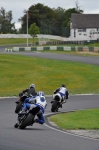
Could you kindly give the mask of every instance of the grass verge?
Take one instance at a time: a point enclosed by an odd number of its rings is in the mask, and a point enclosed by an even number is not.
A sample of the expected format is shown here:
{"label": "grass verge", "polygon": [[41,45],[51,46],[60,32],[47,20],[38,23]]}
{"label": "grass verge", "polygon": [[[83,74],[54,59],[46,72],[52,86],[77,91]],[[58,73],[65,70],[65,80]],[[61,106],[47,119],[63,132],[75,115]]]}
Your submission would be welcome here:
{"label": "grass verge", "polygon": [[0,54],[0,96],[15,96],[21,91],[32,83],[36,84],[36,89],[37,91],[41,90],[45,92],[46,95],[53,94],[53,91],[63,83],[65,83],[70,93],[70,94],[93,93],[99,93],[99,67],[97,66],[80,63],[73,62],[67,61],[47,59],[31,57],[29,56],[25,56],[9,54]]}
{"label": "grass verge", "polygon": [[[4,45],[15,44],[27,44],[27,38],[0,38],[0,45]],[[29,38],[28,41],[28,43],[33,43],[33,39],[31,38]],[[36,38],[35,37],[34,42],[38,42],[38,39]]]}
{"label": "grass verge", "polygon": [[55,115],[50,117],[50,121],[54,122],[56,125],[63,129],[70,130],[78,130],[82,129],[87,130],[85,129],[90,130],[99,130],[99,108],[95,109],[81,110],[80,111],[65,113]]}

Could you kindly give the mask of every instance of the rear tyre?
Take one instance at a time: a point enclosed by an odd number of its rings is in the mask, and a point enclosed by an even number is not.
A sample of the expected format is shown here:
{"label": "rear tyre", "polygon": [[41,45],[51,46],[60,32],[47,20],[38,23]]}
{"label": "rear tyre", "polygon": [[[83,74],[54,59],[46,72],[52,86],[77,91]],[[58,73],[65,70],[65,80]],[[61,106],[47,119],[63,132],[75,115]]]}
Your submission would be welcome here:
{"label": "rear tyre", "polygon": [[30,112],[27,117],[19,126],[20,129],[25,129],[26,127],[27,126],[28,126],[34,123],[34,117]]}
{"label": "rear tyre", "polygon": [[56,101],[54,101],[51,108],[51,111],[54,112],[58,111],[58,102]]}

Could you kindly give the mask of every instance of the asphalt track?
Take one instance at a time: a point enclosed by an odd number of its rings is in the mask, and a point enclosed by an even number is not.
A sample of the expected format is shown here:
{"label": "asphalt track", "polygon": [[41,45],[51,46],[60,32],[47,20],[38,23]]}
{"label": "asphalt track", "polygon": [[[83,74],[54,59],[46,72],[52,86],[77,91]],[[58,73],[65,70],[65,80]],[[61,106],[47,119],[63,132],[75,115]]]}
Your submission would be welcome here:
{"label": "asphalt track", "polygon": [[35,51],[33,52],[3,52],[1,53],[12,54],[16,54],[30,56],[38,57],[43,58],[47,58],[59,60],[66,60],[74,62],[80,62],[88,64],[99,65],[99,57],[95,57],[89,56],[91,57],[85,56],[79,56],[67,54],[66,55],[64,54],[58,54],[45,52],[45,53]]}
{"label": "asphalt track", "polygon": [[[28,127],[24,130],[16,129],[14,127],[14,123],[16,122],[17,116],[14,112],[15,108],[15,102],[17,98],[0,98],[0,150],[99,150],[99,140],[90,138],[83,137],[71,134],[67,132],[59,130],[57,130],[51,127],[47,122],[43,125],[38,124],[36,123],[32,126]],[[62,109],[60,109],[60,112],[71,111],[83,109],[95,108],[99,107],[99,95],[70,95],[70,96],[66,104],[64,104]],[[68,57],[63,55],[53,55],[53,53],[51,59],[55,56],[55,60],[59,58],[65,60],[65,56],[68,60],[69,58],[73,59],[69,61],[76,61],[76,57],[77,58],[77,62],[79,61],[90,64],[90,62],[94,65],[99,65],[99,61],[98,57],[84,57],[78,58],[80,57],[74,56],[75,57],[69,55]],[[51,97],[46,97],[48,105],[45,112],[45,116],[51,114],[51,105],[50,103]],[[36,57],[45,57],[47,54],[47,58],[48,58],[48,54],[44,53],[45,54],[34,52],[30,54],[29,52],[24,54],[26,55],[32,55],[32,54]],[[95,62],[96,59],[96,64]]]}

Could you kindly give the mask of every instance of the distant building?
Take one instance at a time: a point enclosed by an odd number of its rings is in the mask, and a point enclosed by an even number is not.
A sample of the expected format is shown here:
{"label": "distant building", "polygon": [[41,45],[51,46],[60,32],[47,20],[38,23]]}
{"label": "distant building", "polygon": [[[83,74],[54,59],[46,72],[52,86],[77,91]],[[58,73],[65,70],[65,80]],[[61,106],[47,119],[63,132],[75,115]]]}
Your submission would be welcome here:
{"label": "distant building", "polygon": [[71,15],[70,30],[70,38],[73,39],[77,39],[81,40],[79,39],[86,40],[90,40],[88,41],[93,40],[99,40],[99,14],[80,14],[72,13]]}

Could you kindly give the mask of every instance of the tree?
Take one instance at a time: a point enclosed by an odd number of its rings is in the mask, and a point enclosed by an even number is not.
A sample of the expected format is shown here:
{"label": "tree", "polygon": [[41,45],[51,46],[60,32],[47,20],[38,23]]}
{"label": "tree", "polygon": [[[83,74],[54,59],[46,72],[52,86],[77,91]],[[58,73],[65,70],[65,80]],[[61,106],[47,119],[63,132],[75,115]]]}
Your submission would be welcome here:
{"label": "tree", "polygon": [[7,13],[3,7],[1,7],[0,14],[0,32],[5,34],[10,33],[15,33],[16,32],[15,25],[16,24],[12,23],[11,22],[13,18],[12,17],[12,11],[8,11]]}
{"label": "tree", "polygon": [[62,27],[63,29],[63,24],[62,23],[64,18],[62,17],[64,17],[65,9],[64,9],[60,7],[59,7],[55,9],[54,8],[55,14],[55,18],[52,25],[50,26],[53,26],[53,29],[57,29],[53,31],[53,34],[56,35],[62,35],[62,29],[63,31]]}
{"label": "tree", "polygon": [[[78,4],[78,0],[76,3],[76,8],[72,8],[68,9],[67,10],[60,7],[56,8],[58,9],[52,8],[54,9],[47,7],[49,6],[44,6],[44,5],[39,3],[35,5],[32,5],[28,10],[29,15],[28,22],[28,27],[35,22],[36,24],[39,28],[41,34],[45,34],[56,35],[69,37],[70,23],[71,13],[81,13],[83,12],[80,8]],[[18,20],[21,22],[22,27],[20,31],[22,32],[20,33],[26,33],[27,31],[26,32],[27,26],[27,21],[26,19],[27,17],[25,12],[25,15]],[[24,11],[26,12],[26,10]]]}
{"label": "tree", "polygon": [[36,35],[40,33],[38,26],[36,26],[36,23],[35,23],[31,24],[31,25],[29,29],[29,33],[33,38],[33,44],[34,42],[34,37],[38,36]]}
{"label": "tree", "polygon": [[76,11],[80,13],[83,13],[83,10],[80,9],[81,6],[79,4],[78,0],[77,0],[75,4],[76,6]]}
{"label": "tree", "polygon": [[[29,26],[35,22],[36,24],[39,28],[41,33],[42,33],[42,28],[43,29],[44,29],[43,31],[46,30],[46,26],[51,25],[52,25],[55,19],[55,15],[56,15],[54,10],[48,7],[49,6],[43,6],[45,5],[39,3],[35,5],[33,5],[28,9],[29,17],[28,22],[28,26],[31,27]],[[25,12],[24,16],[19,19],[20,23],[21,21],[22,29],[23,33],[26,33],[26,20],[27,22],[26,18],[26,14]],[[27,10],[23,11],[26,12],[26,11]]]}

